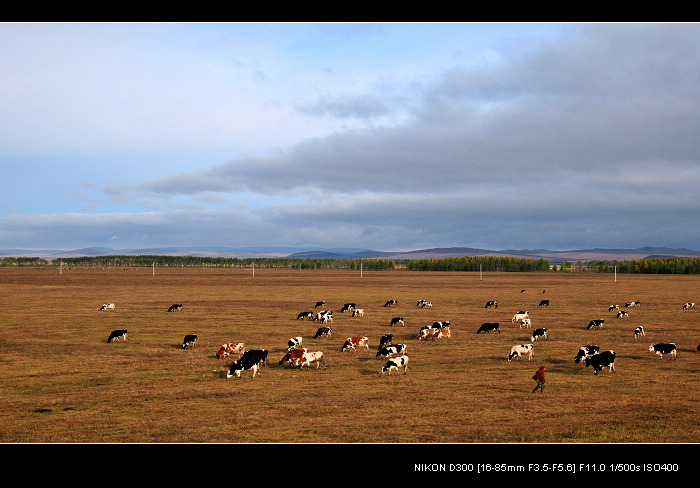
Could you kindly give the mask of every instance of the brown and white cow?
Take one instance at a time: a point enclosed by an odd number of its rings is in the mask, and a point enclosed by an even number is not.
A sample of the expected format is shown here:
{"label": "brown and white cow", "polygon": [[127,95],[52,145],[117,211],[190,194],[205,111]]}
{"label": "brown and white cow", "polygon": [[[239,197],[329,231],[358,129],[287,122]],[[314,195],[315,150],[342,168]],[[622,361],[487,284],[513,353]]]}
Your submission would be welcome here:
{"label": "brown and white cow", "polygon": [[220,348],[216,355],[217,359],[219,359],[222,357],[226,357],[231,354],[235,354],[242,355],[245,351],[245,343],[224,343]]}
{"label": "brown and white cow", "polygon": [[438,330],[443,330],[441,329],[434,328],[430,327],[426,327],[428,328],[423,328],[419,331],[418,340],[422,340],[428,337],[432,337]]}
{"label": "brown and white cow", "polygon": [[306,352],[299,358],[295,359],[295,364],[299,366],[302,371],[305,365],[310,371],[310,365],[316,362],[317,370],[322,363],[326,369],[326,366],[323,357],[323,352],[319,351],[314,352]]}
{"label": "brown and white cow", "polygon": [[432,339],[433,340],[439,339],[445,336],[448,340],[451,339],[451,330],[448,328],[444,328],[442,329],[437,329],[437,331],[433,334]]}
{"label": "brown and white cow", "polygon": [[320,337],[331,337],[331,331],[332,331],[331,327],[322,327],[318,328],[314,336],[314,340]]}
{"label": "brown and white cow", "polygon": [[351,337],[347,338],[341,348],[341,353],[351,348],[354,352],[358,348],[365,348],[369,351],[368,341],[367,337],[361,336],[363,337]]}
{"label": "brown and white cow", "polygon": [[293,366],[295,363],[295,361],[302,357],[305,353],[310,352],[305,348],[300,348],[296,349],[293,349],[287,352],[279,362],[280,367],[284,363],[286,363]]}

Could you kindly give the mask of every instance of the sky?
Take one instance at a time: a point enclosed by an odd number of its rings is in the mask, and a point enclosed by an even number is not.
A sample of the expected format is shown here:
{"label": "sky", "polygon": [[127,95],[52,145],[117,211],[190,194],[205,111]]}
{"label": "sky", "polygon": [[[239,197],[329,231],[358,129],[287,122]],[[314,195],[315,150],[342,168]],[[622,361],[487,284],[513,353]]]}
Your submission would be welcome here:
{"label": "sky", "polygon": [[700,250],[700,23],[180,23],[0,23],[0,164],[3,190],[0,197],[0,248],[38,249],[283,246],[317,248],[360,248],[395,251],[458,246],[494,249],[565,249],[659,246]]}

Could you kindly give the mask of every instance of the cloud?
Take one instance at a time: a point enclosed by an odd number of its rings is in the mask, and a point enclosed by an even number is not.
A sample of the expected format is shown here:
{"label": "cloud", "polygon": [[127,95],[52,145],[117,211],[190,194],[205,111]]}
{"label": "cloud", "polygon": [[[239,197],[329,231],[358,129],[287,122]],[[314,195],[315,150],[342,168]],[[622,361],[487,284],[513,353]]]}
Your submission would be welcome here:
{"label": "cloud", "polygon": [[[700,205],[696,188],[700,180],[700,144],[697,135],[700,124],[700,26],[693,24],[567,24],[558,38],[539,38],[506,46],[488,62],[454,64],[425,76],[396,81],[382,76],[347,91],[347,86],[320,90],[315,99],[307,95],[286,108],[275,107],[250,120],[250,131],[258,137],[262,129],[274,141],[283,122],[270,122],[276,115],[295,125],[295,134],[303,133],[304,122],[311,125],[306,137],[281,139],[276,148],[182,170],[161,171],[155,176],[135,177],[98,187],[101,195],[121,204],[149,208],[152,212],[55,215],[21,222],[16,216],[0,219],[10,235],[22,235],[26,224],[60,242],[62,235],[82,235],[85,242],[104,242],[116,234],[124,241],[187,245],[246,245],[250,244],[329,245],[345,244],[390,249],[460,245],[497,248],[628,247],[654,245],[697,248],[700,230],[689,224]],[[275,73],[267,68],[264,84],[274,86]],[[207,123],[227,118],[218,111]],[[192,112],[194,118],[204,115],[200,108]],[[317,130],[327,123],[331,130]]]}

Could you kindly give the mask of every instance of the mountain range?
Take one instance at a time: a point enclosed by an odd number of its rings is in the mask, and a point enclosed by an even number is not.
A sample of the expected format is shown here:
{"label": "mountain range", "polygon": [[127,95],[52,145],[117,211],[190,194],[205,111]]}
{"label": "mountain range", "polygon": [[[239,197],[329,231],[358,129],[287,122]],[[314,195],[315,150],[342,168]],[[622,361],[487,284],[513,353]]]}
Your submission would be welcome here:
{"label": "mountain range", "polygon": [[234,248],[226,247],[173,247],[130,249],[116,249],[101,247],[95,247],[70,250],[56,250],[0,249],[0,257],[39,257],[47,259],[66,257],[100,256],[107,255],[155,255],[245,258],[256,257],[309,258],[363,259],[379,258],[400,260],[405,259],[420,259],[471,256],[505,256],[538,259],[542,258],[554,263],[566,261],[615,260],[629,260],[653,257],[700,257],[700,252],[682,248],[653,247],[629,248],[595,248],[570,250],[520,249],[493,250],[465,247],[431,248],[407,251],[381,251],[358,248],[308,248],[263,246]]}

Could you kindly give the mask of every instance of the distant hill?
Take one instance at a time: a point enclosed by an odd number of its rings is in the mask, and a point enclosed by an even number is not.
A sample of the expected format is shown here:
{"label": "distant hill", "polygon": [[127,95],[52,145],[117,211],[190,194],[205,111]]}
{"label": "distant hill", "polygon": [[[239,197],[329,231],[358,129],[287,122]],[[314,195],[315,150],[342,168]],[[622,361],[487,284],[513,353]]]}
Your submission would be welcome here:
{"label": "distant hill", "polygon": [[646,247],[632,249],[622,248],[599,248],[568,250],[524,249],[489,250],[480,248],[462,247],[431,248],[408,251],[381,251],[358,248],[312,248],[261,246],[237,248],[221,247],[174,247],[131,249],[116,249],[100,247],[93,247],[70,250],[45,250],[10,249],[0,250],[0,257],[8,256],[19,257],[41,257],[47,259],[53,259],[64,257],[101,256],[106,255],[155,255],[242,258],[259,257],[278,257],[324,259],[364,259],[381,258],[399,260],[441,258],[467,256],[506,256],[538,259],[542,258],[556,264],[564,261],[621,260],[643,259],[649,257],[700,257],[700,252],[682,248]]}

